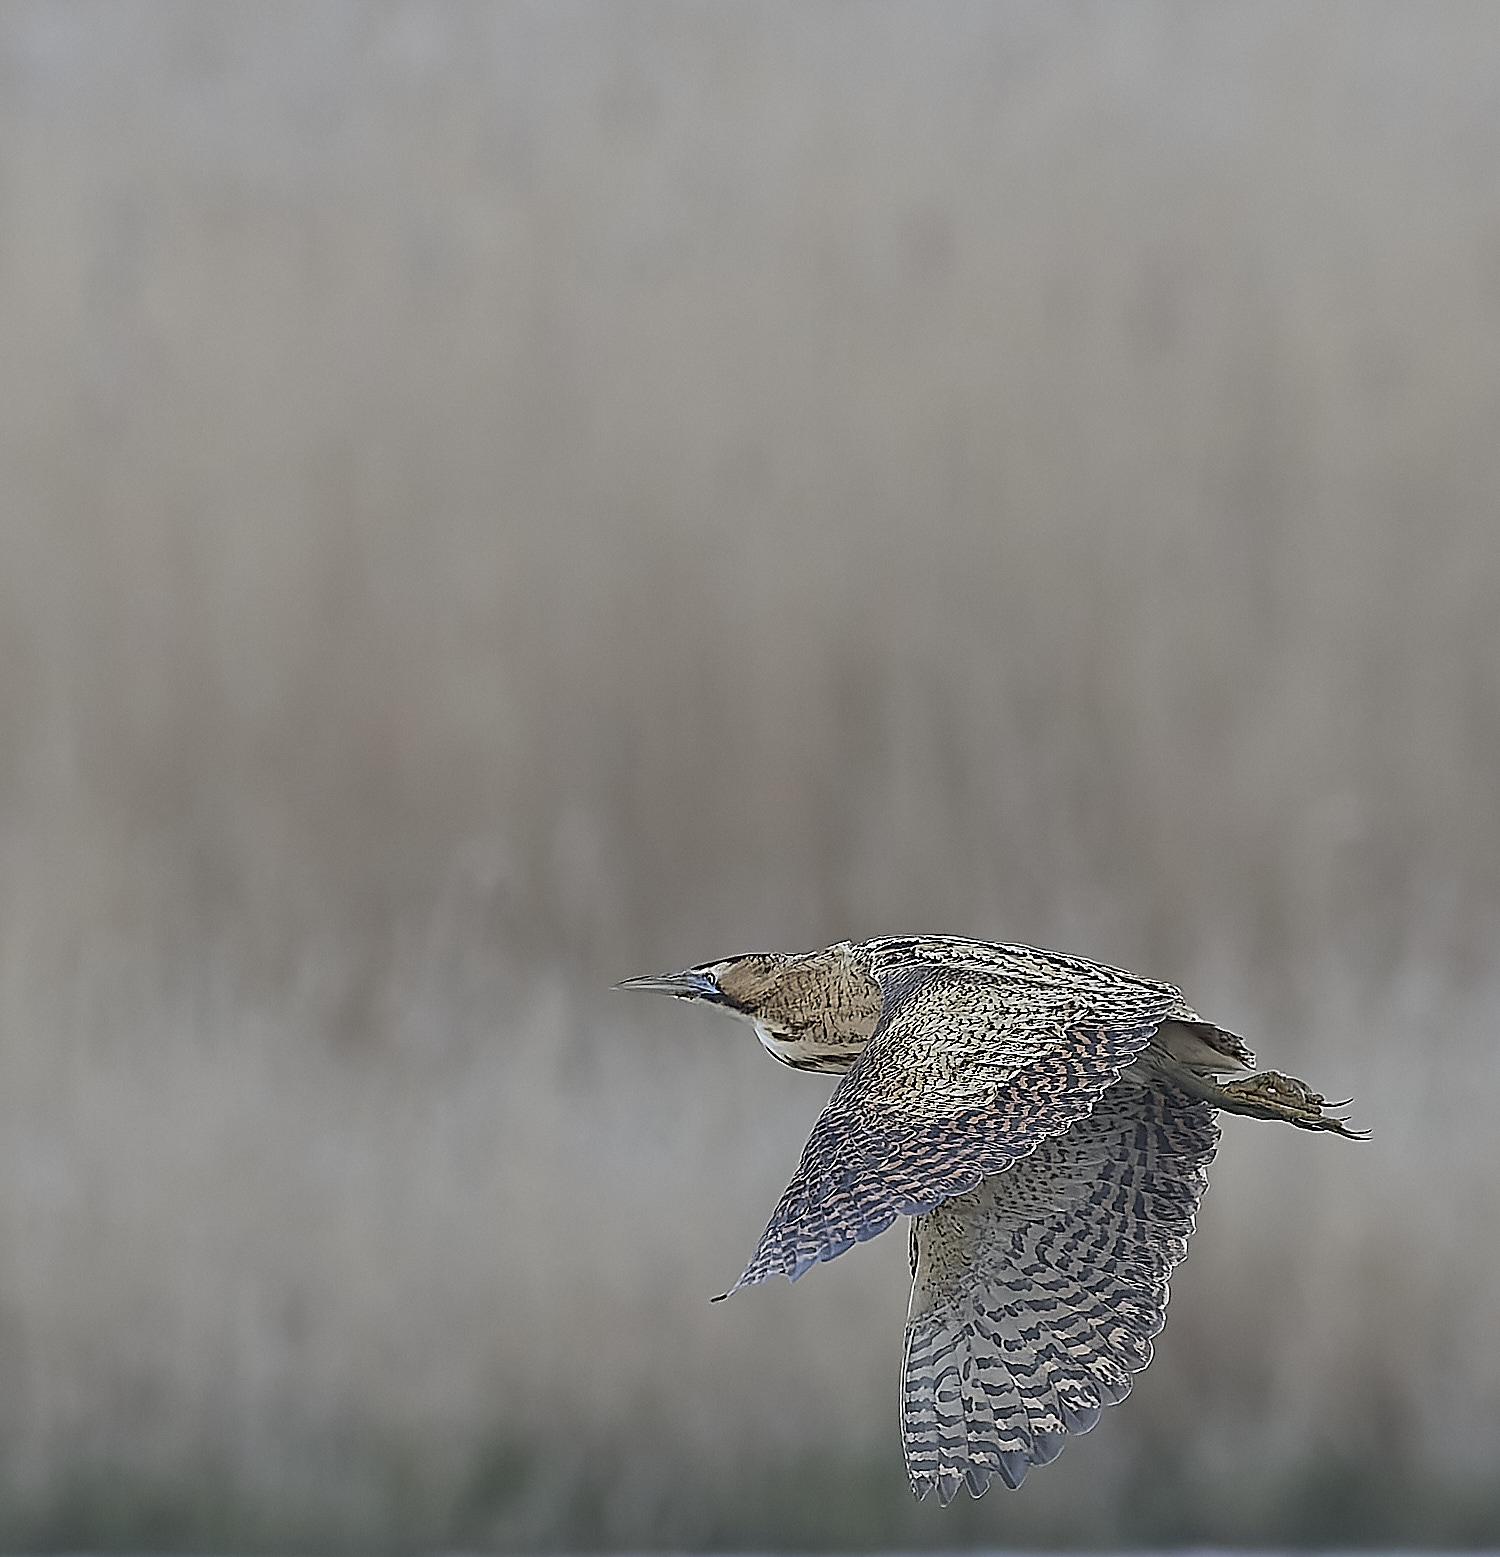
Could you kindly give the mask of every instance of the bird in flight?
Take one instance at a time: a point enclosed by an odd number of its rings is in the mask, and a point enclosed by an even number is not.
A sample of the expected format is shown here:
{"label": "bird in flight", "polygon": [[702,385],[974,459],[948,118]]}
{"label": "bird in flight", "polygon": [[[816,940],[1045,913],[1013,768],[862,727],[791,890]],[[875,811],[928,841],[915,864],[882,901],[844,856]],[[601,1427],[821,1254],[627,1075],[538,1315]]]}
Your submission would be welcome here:
{"label": "bird in flight", "polygon": [[764,1047],[788,1066],[842,1075],[748,1265],[730,1292],[780,1273],[791,1279],[910,1216],[912,1287],[902,1378],[902,1441],[914,1493],[948,1503],[965,1484],[978,1497],[994,1474],[1012,1488],[1127,1395],[1164,1322],[1170,1272],[1183,1259],[1218,1138],[1217,1109],[1358,1138],[1306,1083],[1255,1067],[1243,1040],[1199,1017],[1177,988],[1071,955],[1023,946],[933,936],[844,943],[802,955],[750,954],[619,985],[715,1005],[752,1023]]}

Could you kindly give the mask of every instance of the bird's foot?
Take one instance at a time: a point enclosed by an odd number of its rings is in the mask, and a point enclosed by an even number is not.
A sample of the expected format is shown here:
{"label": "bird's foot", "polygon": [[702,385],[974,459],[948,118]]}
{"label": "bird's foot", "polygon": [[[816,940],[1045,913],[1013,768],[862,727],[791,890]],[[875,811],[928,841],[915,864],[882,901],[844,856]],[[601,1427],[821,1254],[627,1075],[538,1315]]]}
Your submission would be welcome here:
{"label": "bird's foot", "polygon": [[[1368,1132],[1349,1129],[1345,1117],[1325,1112],[1326,1100],[1300,1080],[1269,1071],[1215,1087],[1217,1104],[1227,1111],[1263,1118],[1278,1119],[1307,1130],[1331,1130],[1353,1139],[1366,1139]],[[1332,1105],[1335,1109],[1346,1105],[1341,1103]]]}

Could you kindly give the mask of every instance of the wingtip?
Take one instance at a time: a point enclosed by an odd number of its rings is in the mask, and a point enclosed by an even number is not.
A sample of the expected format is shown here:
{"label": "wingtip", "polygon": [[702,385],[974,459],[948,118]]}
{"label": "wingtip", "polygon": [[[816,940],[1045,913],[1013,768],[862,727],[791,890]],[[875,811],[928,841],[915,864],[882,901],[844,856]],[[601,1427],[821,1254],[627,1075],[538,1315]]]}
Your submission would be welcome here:
{"label": "wingtip", "polygon": [[738,1293],[741,1289],[752,1283],[748,1269],[725,1291],[712,1298],[711,1302],[722,1302]]}

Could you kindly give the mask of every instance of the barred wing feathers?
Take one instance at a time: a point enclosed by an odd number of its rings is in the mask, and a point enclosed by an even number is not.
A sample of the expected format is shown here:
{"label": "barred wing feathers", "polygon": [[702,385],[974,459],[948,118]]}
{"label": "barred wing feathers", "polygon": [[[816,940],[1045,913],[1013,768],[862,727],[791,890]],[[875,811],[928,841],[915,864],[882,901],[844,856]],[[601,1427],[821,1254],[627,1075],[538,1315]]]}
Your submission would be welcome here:
{"label": "barred wing feathers", "polygon": [[1088,1432],[1104,1406],[1121,1401],[1151,1357],[1151,1339],[1164,1325],[1170,1271],[1182,1260],[1218,1137],[1213,1108],[1129,1071],[1088,1113],[1013,1167],[920,1217],[913,1225],[914,1282],[903,1373],[903,1442],[913,1487],[919,1497],[934,1489],[945,1505],[965,1482],[977,1496],[995,1474],[1017,1487],[1032,1464],[1045,1464],[1060,1452],[1068,1432]]}
{"label": "barred wing feathers", "polygon": [[1174,987],[1139,979],[1082,959],[1026,948],[934,939],[870,943],[873,973],[883,991],[881,1018],[868,1044],[839,1085],[811,1133],[800,1163],[736,1289],[779,1273],[795,1280],[810,1267],[884,1231],[898,1215],[921,1215],[1011,1165],[1083,1118],[1165,1019],[1199,1021]]}

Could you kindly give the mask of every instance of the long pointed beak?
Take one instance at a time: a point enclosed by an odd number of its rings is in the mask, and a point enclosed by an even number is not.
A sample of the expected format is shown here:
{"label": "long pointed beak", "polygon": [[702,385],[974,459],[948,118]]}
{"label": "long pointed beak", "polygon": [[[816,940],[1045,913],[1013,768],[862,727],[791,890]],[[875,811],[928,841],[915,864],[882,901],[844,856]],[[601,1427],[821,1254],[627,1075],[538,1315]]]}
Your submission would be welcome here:
{"label": "long pointed beak", "polygon": [[713,979],[704,973],[690,970],[661,976],[646,976],[627,979],[613,986],[616,990],[640,990],[671,995],[681,998],[692,998],[723,1001],[724,997]]}

